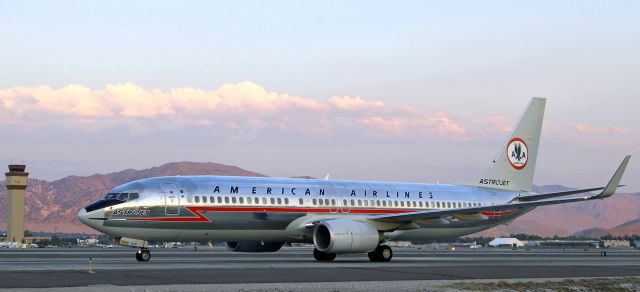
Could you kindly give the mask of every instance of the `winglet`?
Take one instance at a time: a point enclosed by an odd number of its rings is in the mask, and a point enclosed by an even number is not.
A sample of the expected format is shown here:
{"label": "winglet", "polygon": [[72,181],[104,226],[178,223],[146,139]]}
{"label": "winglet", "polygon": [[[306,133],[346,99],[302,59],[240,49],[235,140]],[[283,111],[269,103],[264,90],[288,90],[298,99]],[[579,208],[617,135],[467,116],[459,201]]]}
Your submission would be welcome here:
{"label": "winglet", "polygon": [[603,191],[599,194],[593,197],[593,199],[603,199],[612,196],[615,192],[619,184],[628,163],[630,159],[631,155],[627,155],[624,159]]}

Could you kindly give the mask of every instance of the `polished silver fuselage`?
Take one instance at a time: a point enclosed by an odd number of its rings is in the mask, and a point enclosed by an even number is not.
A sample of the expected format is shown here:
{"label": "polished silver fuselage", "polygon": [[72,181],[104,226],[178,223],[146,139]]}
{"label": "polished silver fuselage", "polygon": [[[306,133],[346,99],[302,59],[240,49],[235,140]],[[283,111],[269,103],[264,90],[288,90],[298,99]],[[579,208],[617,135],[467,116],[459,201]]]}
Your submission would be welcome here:
{"label": "polished silver fuselage", "polygon": [[[179,241],[211,240],[222,241],[237,241],[248,240],[294,242],[312,242],[312,230],[308,229],[309,224],[327,219],[342,218],[358,221],[367,221],[370,217],[383,214],[394,214],[434,209],[449,209],[507,203],[516,197],[528,193],[517,193],[486,188],[440,184],[393,183],[335,180],[210,176],[176,176],[152,178],[134,181],[114,188],[110,193],[136,193],[140,195],[137,199],[89,212],[80,216],[82,221],[95,229],[115,237],[125,237],[146,240]],[[456,237],[478,232],[499,224],[507,223],[533,208],[509,212],[484,212],[481,218],[463,219],[452,216],[436,220],[425,220],[416,223],[420,226],[406,229],[391,224],[384,233],[387,240],[421,240]]]}

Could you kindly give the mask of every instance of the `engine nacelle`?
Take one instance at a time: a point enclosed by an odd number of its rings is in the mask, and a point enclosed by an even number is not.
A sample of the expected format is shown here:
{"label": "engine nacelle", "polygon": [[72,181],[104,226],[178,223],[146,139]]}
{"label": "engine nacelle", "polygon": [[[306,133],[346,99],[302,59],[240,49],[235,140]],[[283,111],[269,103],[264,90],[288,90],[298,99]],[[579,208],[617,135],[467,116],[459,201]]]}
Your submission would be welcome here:
{"label": "engine nacelle", "polygon": [[350,253],[369,252],[375,250],[380,241],[380,234],[376,228],[369,224],[355,221],[340,219],[330,220],[320,222],[316,227],[313,236],[314,245],[319,251],[327,253]]}
{"label": "engine nacelle", "polygon": [[226,242],[226,247],[230,250],[236,252],[275,252],[279,250],[283,246],[284,242],[274,242],[252,241],[240,241],[238,242]]}

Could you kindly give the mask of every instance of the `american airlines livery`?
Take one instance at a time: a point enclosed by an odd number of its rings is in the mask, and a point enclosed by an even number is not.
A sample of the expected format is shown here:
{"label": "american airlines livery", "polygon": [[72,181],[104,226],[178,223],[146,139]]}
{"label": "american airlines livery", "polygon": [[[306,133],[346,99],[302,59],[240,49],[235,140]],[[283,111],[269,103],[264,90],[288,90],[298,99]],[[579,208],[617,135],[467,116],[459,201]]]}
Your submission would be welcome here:
{"label": "american airlines livery", "polygon": [[[229,249],[240,252],[276,252],[286,243],[314,243],[313,257],[319,261],[333,261],[337,254],[354,253],[367,253],[371,261],[389,262],[393,256],[392,249],[383,243],[392,240],[407,241],[457,237],[481,231],[497,225],[507,223],[539,206],[577,202],[608,198],[615,193],[631,156],[626,156],[606,186],[563,192],[540,194],[531,192],[546,99],[533,98],[488,168],[478,176],[460,184],[434,184],[375,182],[339,180],[214,176],[178,176],[149,178],[135,181],[114,188],[102,199],[80,210],[77,216],[85,224],[119,240],[120,244],[139,248],[136,254],[137,261],[148,261],[151,256],[146,243],[151,240],[168,241],[193,241],[210,240],[225,241]],[[574,195],[594,191],[600,192],[579,197]]]}

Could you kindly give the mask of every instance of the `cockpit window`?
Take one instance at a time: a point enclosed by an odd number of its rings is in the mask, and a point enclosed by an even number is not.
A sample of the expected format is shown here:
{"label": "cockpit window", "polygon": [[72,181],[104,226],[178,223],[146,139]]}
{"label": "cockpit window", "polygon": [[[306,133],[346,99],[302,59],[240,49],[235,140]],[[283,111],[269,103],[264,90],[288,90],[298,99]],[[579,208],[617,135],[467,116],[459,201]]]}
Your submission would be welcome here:
{"label": "cockpit window", "polygon": [[119,194],[117,193],[108,193],[105,197],[104,199],[115,199],[117,198]]}
{"label": "cockpit window", "polygon": [[104,200],[117,200],[125,202],[128,201],[134,200],[139,198],[139,194],[137,193],[108,193],[104,198]]}
{"label": "cockpit window", "polygon": [[117,199],[121,201],[127,201],[128,197],[129,194],[127,193],[120,193],[120,194]]}

